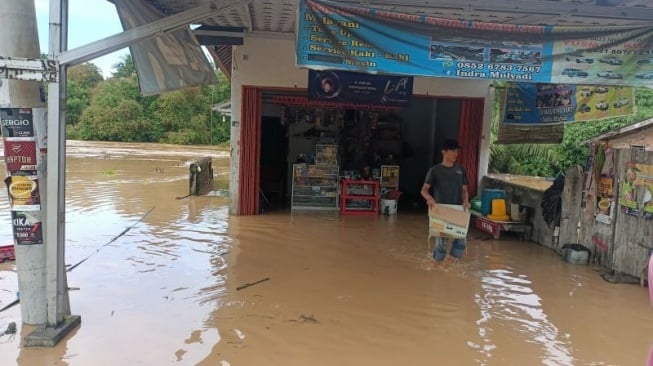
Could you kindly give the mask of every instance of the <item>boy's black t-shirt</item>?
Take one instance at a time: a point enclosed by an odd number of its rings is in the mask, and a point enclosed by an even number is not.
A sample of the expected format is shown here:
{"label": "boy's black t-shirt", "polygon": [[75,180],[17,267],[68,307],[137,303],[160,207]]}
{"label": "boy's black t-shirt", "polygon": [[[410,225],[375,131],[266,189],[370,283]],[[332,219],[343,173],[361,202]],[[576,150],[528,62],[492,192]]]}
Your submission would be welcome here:
{"label": "boy's black t-shirt", "polygon": [[431,193],[437,203],[461,205],[463,200],[462,195],[462,186],[468,184],[467,174],[464,168],[456,163],[451,167],[447,167],[441,164],[438,164],[429,169],[425,181],[430,187]]}

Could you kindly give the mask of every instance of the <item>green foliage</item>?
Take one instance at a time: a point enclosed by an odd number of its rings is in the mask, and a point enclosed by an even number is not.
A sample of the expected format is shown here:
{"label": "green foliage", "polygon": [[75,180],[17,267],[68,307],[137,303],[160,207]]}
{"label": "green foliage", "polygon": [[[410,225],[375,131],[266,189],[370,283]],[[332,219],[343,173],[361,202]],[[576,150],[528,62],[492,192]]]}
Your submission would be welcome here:
{"label": "green foliage", "polygon": [[112,78],[129,78],[136,77],[136,71],[134,62],[131,54],[128,54],[122,58],[119,62],[113,65],[113,67],[116,71],[112,73]]}
{"label": "green foliage", "polygon": [[111,79],[98,86],[94,93],[92,103],[82,114],[79,125],[74,128],[71,134],[83,140],[119,141],[138,142],[147,142],[156,141],[157,133],[160,132],[156,126],[149,124],[143,107],[139,102],[139,95],[135,81],[128,79]]}
{"label": "green foliage", "polygon": [[597,121],[589,121],[572,123],[565,125],[563,141],[557,145],[538,145],[534,144],[514,145],[498,145],[494,144],[498,130],[499,122],[498,103],[495,104],[492,129],[492,144],[490,154],[490,171],[501,173],[543,176],[555,176],[564,172],[573,165],[584,165],[588,152],[588,146],[584,142],[602,133],[653,117],[653,90],[646,88],[637,88],[636,92],[637,114],[630,116],[618,117]]}
{"label": "green foliage", "polygon": [[231,96],[231,88],[229,80],[221,73],[217,73],[219,85],[185,89],[156,96],[144,97],[140,94],[134,63],[131,55],[127,55],[117,64],[111,78],[104,80],[96,66],[92,64],[85,64],[72,69],[69,73],[67,110],[68,124],[68,138],[86,140],[145,142],[157,142],[179,144],[218,144],[230,140],[230,123],[227,117],[212,111],[212,106],[229,100]]}
{"label": "green foliage", "polygon": [[104,80],[98,67],[91,63],[85,63],[69,68],[67,75],[66,102],[66,120],[68,125],[76,125],[79,121],[82,113],[90,104],[91,96],[93,89]]}
{"label": "green foliage", "polygon": [[100,171],[101,176],[102,175],[109,176],[113,176],[117,175],[117,171],[114,169],[104,169]]}

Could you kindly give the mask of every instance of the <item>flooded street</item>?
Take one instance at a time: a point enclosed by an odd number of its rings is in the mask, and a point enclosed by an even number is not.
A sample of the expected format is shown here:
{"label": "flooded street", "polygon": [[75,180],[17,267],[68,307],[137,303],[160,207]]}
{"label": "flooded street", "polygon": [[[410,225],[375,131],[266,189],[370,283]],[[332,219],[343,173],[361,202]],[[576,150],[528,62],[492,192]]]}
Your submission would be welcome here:
{"label": "flooded street", "polygon": [[[19,305],[0,313],[0,332],[13,320],[18,324],[18,334],[0,336],[0,365],[289,365],[645,365],[653,339],[653,313],[646,290],[636,285],[606,283],[593,267],[564,263],[553,251],[532,243],[507,238],[495,242],[479,232],[472,232],[466,259],[434,268],[427,256],[427,215],[401,213],[395,217],[345,217],[334,214],[291,215],[285,211],[253,217],[228,217],[228,200],[220,195],[176,199],[188,193],[188,161],[210,154],[216,174],[216,187],[223,187],[228,178],[228,152],[201,147],[70,142],[68,151],[67,208],[67,264],[73,265],[87,259],[68,274],[72,313],[82,317],[82,325],[54,348],[22,348],[19,340],[34,328],[21,325]],[[0,308],[16,299],[17,283],[13,262],[0,264]],[[9,209],[5,191],[0,196],[0,245],[12,242]],[[132,225],[128,232],[107,246],[112,239]]]}

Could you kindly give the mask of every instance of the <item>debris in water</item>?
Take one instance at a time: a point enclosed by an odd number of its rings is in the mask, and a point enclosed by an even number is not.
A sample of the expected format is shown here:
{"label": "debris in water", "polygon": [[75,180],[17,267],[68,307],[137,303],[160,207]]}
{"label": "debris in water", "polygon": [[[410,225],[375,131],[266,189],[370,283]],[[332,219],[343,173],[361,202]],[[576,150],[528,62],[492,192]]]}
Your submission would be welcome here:
{"label": "debris in water", "polygon": [[271,280],[269,279],[271,278],[267,277],[263,279],[252,283],[247,283],[243,285],[236,288],[237,291],[241,290],[245,288],[259,284],[266,281]]}
{"label": "debris in water", "polygon": [[299,319],[301,322],[308,323],[314,323],[316,324],[320,322],[312,315],[307,316],[307,315],[302,314]]}
{"label": "debris in water", "polygon": [[10,322],[7,328],[4,333],[5,334],[14,334],[17,332],[16,323],[14,322]]}

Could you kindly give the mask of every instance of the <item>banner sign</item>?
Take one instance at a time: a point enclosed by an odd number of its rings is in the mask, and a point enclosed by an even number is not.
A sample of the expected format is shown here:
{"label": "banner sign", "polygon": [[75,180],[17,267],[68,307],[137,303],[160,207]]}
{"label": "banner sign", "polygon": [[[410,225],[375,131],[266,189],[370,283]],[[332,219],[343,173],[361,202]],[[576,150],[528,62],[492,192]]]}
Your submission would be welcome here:
{"label": "banner sign", "polygon": [[336,102],[356,103],[391,106],[407,106],[412,96],[413,88],[413,77],[404,76],[378,75],[340,71],[316,71],[310,70],[308,86],[310,99],[319,100],[328,100]]}
{"label": "banner sign", "polygon": [[635,112],[635,93],[633,88],[618,86],[603,86],[535,83],[508,83],[503,120],[503,124],[553,124],[580,121],[594,120],[632,114]]}
{"label": "banner sign", "polygon": [[2,137],[34,137],[34,129],[32,112],[32,108],[2,108],[0,111],[0,120],[2,127]]}
{"label": "banner sign", "polygon": [[8,173],[12,173],[20,171],[35,171],[37,168],[37,154],[36,141],[32,138],[10,138],[8,137],[4,139],[4,151],[6,168]]}
{"label": "banner sign", "polygon": [[43,244],[43,231],[40,211],[12,211],[12,223],[15,242],[18,245],[22,245]]}
{"label": "banner sign", "polygon": [[599,85],[653,86],[653,26],[546,26],[480,22],[402,13],[323,0],[301,0],[297,34],[297,65],[316,70],[334,69],[364,72],[437,77],[553,83],[577,83]]}

